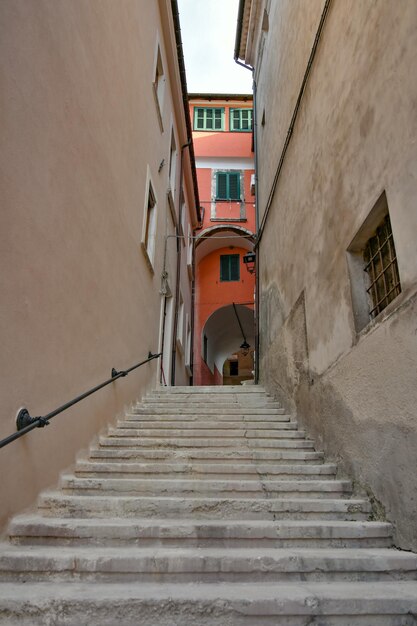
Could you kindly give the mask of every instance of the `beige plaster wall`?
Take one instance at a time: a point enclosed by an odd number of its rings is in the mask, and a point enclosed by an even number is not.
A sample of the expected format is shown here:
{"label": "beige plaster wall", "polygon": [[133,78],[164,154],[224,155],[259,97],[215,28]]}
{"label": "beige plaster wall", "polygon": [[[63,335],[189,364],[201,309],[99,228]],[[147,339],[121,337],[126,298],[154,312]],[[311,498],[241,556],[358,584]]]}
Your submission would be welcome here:
{"label": "beige plaster wall", "polygon": [[[260,248],[261,320],[261,382],[296,409],[308,430],[331,457],[341,459],[342,470],[351,474],[360,486],[372,492],[378,514],[385,509],[387,517],[396,523],[396,541],[403,547],[417,547],[417,384],[417,331],[415,295],[417,290],[417,176],[417,81],[413,80],[417,58],[417,5],[414,0],[363,2],[345,0],[332,3],[273,202]],[[265,206],[324,2],[305,3],[301,0],[271,4],[269,33],[266,37],[262,63],[257,71],[259,124],[264,107],[267,112],[265,128],[259,130],[260,194],[261,215]],[[384,189],[387,195],[403,293],[379,317],[359,334],[355,331],[346,250]]]}
{"label": "beige plaster wall", "polygon": [[[17,409],[25,405],[34,416],[45,414],[83,391],[109,377],[112,365],[120,370],[146,358],[148,350],[158,351],[160,339],[160,278],[163,266],[165,234],[173,231],[166,201],[167,164],[157,173],[162,159],[169,163],[171,122],[175,124],[179,145],[186,142],[185,125],[171,95],[176,77],[168,72],[168,59],[175,59],[175,42],[167,38],[168,28],[161,23],[158,3],[139,0],[87,2],[59,0],[3,0],[0,4],[0,62],[1,180],[0,271],[1,397],[0,438],[14,432]],[[157,384],[157,362],[150,363],[53,420],[47,428],[37,430],[0,451],[0,525],[14,512],[30,505],[42,487],[55,484],[60,470],[71,464],[78,450],[86,447],[93,436],[129,404]],[[148,170],[151,174],[157,201],[157,231],[154,273],[150,271],[140,247]],[[162,118],[165,132],[160,129],[152,86],[158,38],[167,74]],[[167,270],[175,277],[175,248],[167,252]]]}

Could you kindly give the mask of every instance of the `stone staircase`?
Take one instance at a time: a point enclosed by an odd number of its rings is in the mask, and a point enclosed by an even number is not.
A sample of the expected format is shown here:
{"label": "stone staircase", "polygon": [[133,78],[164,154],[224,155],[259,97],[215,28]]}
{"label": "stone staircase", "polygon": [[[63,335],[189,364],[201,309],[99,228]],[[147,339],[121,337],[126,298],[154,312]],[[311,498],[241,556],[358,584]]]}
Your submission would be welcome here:
{"label": "stone staircase", "polygon": [[161,389],[149,396],[92,447],[87,458],[78,460],[73,474],[62,476],[59,489],[40,495],[37,512],[18,516],[10,522],[8,540],[0,547],[0,624],[32,626],[186,626],[190,625],[303,626],[409,626],[417,624],[417,555],[391,548],[391,525],[381,521],[371,521],[370,502],[352,494],[350,481],[336,478],[336,465],[326,462],[294,420],[257,386]]}

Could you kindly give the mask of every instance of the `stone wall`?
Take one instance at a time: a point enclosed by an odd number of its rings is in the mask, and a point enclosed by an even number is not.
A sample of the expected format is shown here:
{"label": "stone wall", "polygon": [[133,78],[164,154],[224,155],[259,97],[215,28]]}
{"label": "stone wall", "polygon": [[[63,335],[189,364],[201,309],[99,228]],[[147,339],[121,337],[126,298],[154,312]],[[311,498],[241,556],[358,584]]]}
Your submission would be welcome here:
{"label": "stone wall", "polygon": [[[398,545],[417,548],[417,478],[416,467],[417,433],[417,329],[416,302],[417,280],[417,178],[417,81],[413,80],[417,57],[417,6],[414,0],[366,2],[332,2],[273,198],[259,250],[260,275],[261,383],[291,406],[310,433],[323,446],[328,456],[339,459],[342,469],[353,476],[359,489],[367,489],[374,499],[376,516],[384,514],[396,524]],[[262,218],[324,4],[289,0],[269,6],[269,31],[260,38],[256,63],[259,167],[259,205]],[[349,274],[349,251],[353,241],[384,191],[388,205],[397,255],[402,292],[382,313],[359,330],[355,324],[352,295],[354,277]]]}

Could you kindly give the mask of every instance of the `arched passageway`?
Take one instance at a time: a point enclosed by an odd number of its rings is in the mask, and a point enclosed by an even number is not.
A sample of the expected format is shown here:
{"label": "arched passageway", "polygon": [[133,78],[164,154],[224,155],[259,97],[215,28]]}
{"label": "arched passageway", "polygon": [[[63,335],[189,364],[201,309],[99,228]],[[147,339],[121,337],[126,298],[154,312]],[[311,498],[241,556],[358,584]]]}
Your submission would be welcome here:
{"label": "arched passageway", "polygon": [[[204,365],[202,384],[224,384],[223,374],[225,362],[232,360],[245,364],[245,371],[248,370],[247,359],[243,361],[242,357],[247,356],[241,353],[248,352],[249,359],[253,351],[255,341],[254,330],[254,315],[253,306],[238,304],[232,304],[221,307],[213,312],[204,325],[201,336],[201,354]],[[245,340],[250,347],[243,351],[241,347]],[[227,379],[231,378],[229,369]]]}

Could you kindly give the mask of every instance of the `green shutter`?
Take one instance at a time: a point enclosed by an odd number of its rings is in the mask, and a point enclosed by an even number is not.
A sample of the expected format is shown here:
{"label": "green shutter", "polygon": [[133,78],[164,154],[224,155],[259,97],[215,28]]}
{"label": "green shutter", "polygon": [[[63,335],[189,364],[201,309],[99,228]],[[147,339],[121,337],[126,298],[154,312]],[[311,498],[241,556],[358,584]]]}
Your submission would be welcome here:
{"label": "green shutter", "polygon": [[220,258],[220,281],[228,281],[229,279],[229,262],[228,255],[221,255]]}
{"label": "green shutter", "polygon": [[240,130],[240,111],[235,109],[232,112],[232,130]]}
{"label": "green shutter", "polygon": [[214,110],[215,114],[215,123],[214,128],[217,130],[221,130],[223,125],[222,124],[222,109],[216,109]]}
{"label": "green shutter", "polygon": [[195,129],[204,129],[204,109],[202,108],[195,108]]}
{"label": "green shutter", "polygon": [[217,174],[217,181],[216,198],[219,199],[228,199],[228,174],[219,172]]}
{"label": "green shutter", "polygon": [[220,282],[240,281],[240,255],[239,254],[235,255],[220,255]]}
{"label": "green shutter", "polygon": [[239,131],[248,132],[252,130],[252,109],[230,109],[230,131]]}
{"label": "green shutter", "polygon": [[240,177],[239,173],[230,173],[228,174],[229,182],[229,191],[228,198],[232,200],[240,200]]}
{"label": "green shutter", "polygon": [[238,281],[240,278],[239,272],[240,268],[240,256],[238,255],[230,255],[230,280],[233,281]]}

